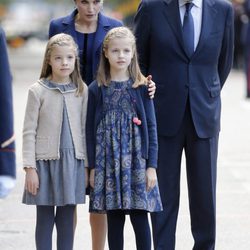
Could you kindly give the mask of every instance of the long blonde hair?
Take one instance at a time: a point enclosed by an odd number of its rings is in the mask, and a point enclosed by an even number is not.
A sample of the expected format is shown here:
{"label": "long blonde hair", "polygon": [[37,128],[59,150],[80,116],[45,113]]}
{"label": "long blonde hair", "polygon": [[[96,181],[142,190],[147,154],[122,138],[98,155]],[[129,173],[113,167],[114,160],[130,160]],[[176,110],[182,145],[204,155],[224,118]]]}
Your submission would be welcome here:
{"label": "long blonde hair", "polygon": [[70,76],[71,81],[77,86],[77,92],[76,90],[77,95],[82,95],[84,90],[87,89],[86,85],[83,81],[81,77],[80,70],[80,64],[78,54],[78,47],[73,38],[69,35],[64,33],[60,33],[51,37],[47,44],[44,56],[43,64],[40,76],[40,78],[49,78],[52,74],[52,68],[50,64],[49,63],[51,55],[51,53],[54,48],[54,46],[71,46],[74,52],[76,58],[75,63],[74,69]]}
{"label": "long blonde hair", "polygon": [[107,86],[110,82],[111,81],[109,60],[105,57],[105,52],[106,52],[111,41],[116,38],[128,38],[131,42],[133,53],[133,54],[130,65],[128,67],[128,72],[134,83],[133,83],[132,87],[136,88],[140,85],[142,85],[146,84],[146,79],[141,72],[140,69],[138,62],[136,47],[135,37],[130,29],[126,27],[122,26],[123,27],[117,27],[110,30],[106,35],[103,42],[103,46],[101,55],[100,62],[97,73],[97,81],[99,85],[103,85]]}

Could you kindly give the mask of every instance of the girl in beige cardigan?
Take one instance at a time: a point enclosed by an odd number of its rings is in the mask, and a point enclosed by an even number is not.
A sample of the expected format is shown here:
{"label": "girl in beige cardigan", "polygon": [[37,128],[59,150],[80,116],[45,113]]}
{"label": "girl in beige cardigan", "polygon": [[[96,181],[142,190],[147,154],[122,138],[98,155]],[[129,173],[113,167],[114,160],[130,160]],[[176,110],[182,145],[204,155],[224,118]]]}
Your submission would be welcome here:
{"label": "girl in beige cardigan", "polygon": [[40,78],[37,82],[30,87],[29,91],[23,130],[23,162],[26,173],[25,185],[25,189],[22,203],[36,205],[37,209],[36,234],[36,245],[37,249],[44,249],[48,250],[52,249],[52,230],[55,223],[57,230],[57,249],[62,250],[73,250],[74,226],[74,216],[76,204],[85,203],[85,187],[88,183],[85,132],[85,126],[88,91],[80,76],[77,47],[71,36],[62,33],[52,37],[47,44],[42,71]]}

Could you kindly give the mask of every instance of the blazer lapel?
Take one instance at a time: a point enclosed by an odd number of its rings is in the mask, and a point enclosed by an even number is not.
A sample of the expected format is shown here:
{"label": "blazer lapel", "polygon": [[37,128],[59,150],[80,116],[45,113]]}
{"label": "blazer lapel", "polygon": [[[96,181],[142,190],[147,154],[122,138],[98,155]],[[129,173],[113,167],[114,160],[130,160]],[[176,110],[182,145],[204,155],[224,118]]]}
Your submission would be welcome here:
{"label": "blazer lapel", "polygon": [[75,17],[77,13],[77,12],[76,8],[69,16],[65,17],[65,19],[63,21],[64,29],[61,31],[67,34],[70,34],[74,39],[77,44],[77,36],[75,28]]}
{"label": "blazer lapel", "polygon": [[109,21],[106,19],[104,15],[100,13],[98,17],[98,24],[95,37],[94,39],[93,50],[92,58],[93,66],[93,72],[97,71],[96,70],[97,60],[99,61],[99,57],[97,58],[98,55],[95,55],[98,53],[98,49],[102,46],[103,40],[105,36],[109,29],[110,25]]}
{"label": "blazer lapel", "polygon": [[193,57],[200,51],[207,40],[208,39],[213,27],[215,27],[214,24],[214,23],[216,19],[217,11],[214,7],[214,0],[203,0],[202,15],[202,23],[200,37],[198,43],[198,44],[194,53],[192,56]]}

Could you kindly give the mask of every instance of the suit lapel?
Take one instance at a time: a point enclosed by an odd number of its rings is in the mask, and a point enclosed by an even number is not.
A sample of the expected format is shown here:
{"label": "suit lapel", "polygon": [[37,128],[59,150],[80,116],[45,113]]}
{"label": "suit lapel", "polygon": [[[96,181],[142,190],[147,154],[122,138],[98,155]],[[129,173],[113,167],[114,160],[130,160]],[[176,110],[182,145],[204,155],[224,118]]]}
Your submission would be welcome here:
{"label": "suit lapel", "polygon": [[169,24],[181,46],[184,50],[184,45],[182,33],[182,28],[180,16],[178,0],[164,0],[164,2],[167,6],[164,8],[163,9],[163,13],[167,20],[167,21]]}
{"label": "suit lapel", "polygon": [[202,23],[200,37],[195,51],[192,57],[193,57],[200,52],[198,51],[200,51],[207,40],[208,39],[213,27],[215,27],[214,24],[214,23],[216,19],[217,11],[214,7],[214,0],[203,0],[202,15]]}

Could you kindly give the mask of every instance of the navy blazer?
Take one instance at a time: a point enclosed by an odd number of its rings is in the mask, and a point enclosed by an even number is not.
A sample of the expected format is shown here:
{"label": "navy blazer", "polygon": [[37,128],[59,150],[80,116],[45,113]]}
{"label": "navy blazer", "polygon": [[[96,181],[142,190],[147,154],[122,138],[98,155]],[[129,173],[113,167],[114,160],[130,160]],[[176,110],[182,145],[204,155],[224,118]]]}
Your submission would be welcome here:
{"label": "navy blazer", "polygon": [[[96,74],[100,58],[102,45],[105,36],[109,30],[115,27],[122,26],[122,22],[112,18],[106,16],[101,13],[99,13],[98,20],[98,24],[94,41],[92,59],[92,65],[93,79],[95,79]],[[49,31],[49,37],[51,37],[59,33],[65,33],[71,35],[74,39],[77,44],[77,36],[75,28],[75,17],[78,12],[76,8],[70,15],[56,19],[55,19],[50,22]]]}
{"label": "navy blazer", "polygon": [[12,90],[12,78],[8,58],[6,41],[4,32],[0,27],[0,95],[1,93],[0,100],[0,175],[15,177],[16,173],[15,164],[15,154],[14,135],[13,126],[14,128],[13,117]]}
{"label": "navy blazer", "polygon": [[207,138],[216,136],[220,129],[220,122],[221,104],[220,93],[231,68],[233,56],[234,27],[233,18],[233,10],[230,2],[222,0],[203,0],[202,21],[201,33],[196,50],[190,58],[186,52],[182,35],[182,30],[179,9],[178,0],[142,0],[135,18],[135,33],[137,40],[137,46],[141,68],[144,75],[152,75],[157,87],[154,101],[155,105],[158,128],[158,134],[164,136],[173,136],[178,133],[185,111],[188,98],[195,128],[197,133],[200,138]]}
{"label": "navy blazer", "polygon": [[[155,112],[154,107],[153,100],[149,98],[147,86],[144,85],[137,88],[129,88],[128,90],[132,100],[135,105],[138,118],[142,121],[141,125],[139,127],[141,130],[142,141],[141,145],[142,149],[142,157],[147,160],[147,167],[157,167],[158,153],[158,147],[157,134]],[[86,131],[87,151],[89,167],[92,168],[95,166],[95,159],[96,137],[96,133],[97,127],[102,118],[103,113],[102,110],[103,106],[102,91],[105,86],[99,87],[97,81],[93,81],[89,87],[88,104],[86,124]]]}

